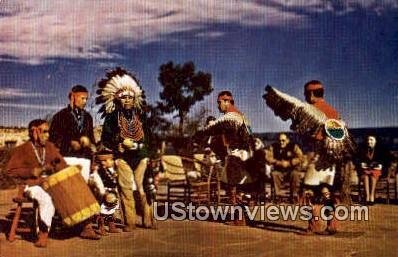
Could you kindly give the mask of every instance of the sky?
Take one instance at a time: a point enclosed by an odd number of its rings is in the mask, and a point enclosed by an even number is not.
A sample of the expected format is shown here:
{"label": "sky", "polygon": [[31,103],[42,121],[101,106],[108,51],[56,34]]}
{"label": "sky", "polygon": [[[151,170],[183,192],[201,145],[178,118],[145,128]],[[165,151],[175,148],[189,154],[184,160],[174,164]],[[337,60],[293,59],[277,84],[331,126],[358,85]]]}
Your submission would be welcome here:
{"label": "sky", "polygon": [[[72,1],[56,0],[0,0],[0,126],[26,126],[29,121],[36,118],[45,118],[67,105],[69,89],[76,84],[85,85],[95,97],[95,85],[105,74],[106,70],[121,66],[137,75],[150,103],[158,101],[161,87],[157,79],[160,65],[171,61],[180,64],[193,60],[197,69],[212,74],[213,93],[195,106],[192,113],[204,106],[209,109],[209,114],[218,115],[216,104],[217,93],[222,90],[230,90],[234,95],[236,105],[249,119],[254,132],[271,132],[288,130],[289,124],[275,117],[262,98],[265,85],[270,84],[282,91],[303,100],[303,85],[310,80],[316,79],[325,83],[325,99],[337,109],[348,126],[353,128],[398,126],[398,0],[300,0],[236,1],[216,0],[212,1],[190,0],[137,1],[115,0],[76,0]],[[93,115],[97,124],[101,124],[92,96],[88,109]]]}

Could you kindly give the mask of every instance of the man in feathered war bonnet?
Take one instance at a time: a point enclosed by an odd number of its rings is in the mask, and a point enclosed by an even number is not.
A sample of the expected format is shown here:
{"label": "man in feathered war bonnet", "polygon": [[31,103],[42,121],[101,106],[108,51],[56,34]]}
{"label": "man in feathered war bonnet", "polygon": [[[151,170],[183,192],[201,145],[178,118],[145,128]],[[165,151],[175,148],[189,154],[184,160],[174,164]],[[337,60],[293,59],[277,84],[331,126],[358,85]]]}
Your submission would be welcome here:
{"label": "man in feathered war bonnet", "polygon": [[145,98],[144,93],[136,77],[122,68],[118,67],[116,69],[108,72],[105,78],[100,81],[98,85],[96,103],[102,105],[99,111],[105,119],[102,130],[101,141],[104,147],[113,151],[116,160],[115,162],[118,175],[118,182],[121,189],[121,201],[125,216],[125,222],[126,226],[124,230],[130,230],[135,228],[136,213],[131,181],[133,176],[140,196],[140,202],[143,212],[143,223],[144,227],[153,227],[153,219],[152,210],[149,204],[151,199],[147,198],[144,188],[144,183],[145,173],[148,165],[147,150],[145,142],[145,135],[143,125],[141,121],[142,108],[145,104]]}

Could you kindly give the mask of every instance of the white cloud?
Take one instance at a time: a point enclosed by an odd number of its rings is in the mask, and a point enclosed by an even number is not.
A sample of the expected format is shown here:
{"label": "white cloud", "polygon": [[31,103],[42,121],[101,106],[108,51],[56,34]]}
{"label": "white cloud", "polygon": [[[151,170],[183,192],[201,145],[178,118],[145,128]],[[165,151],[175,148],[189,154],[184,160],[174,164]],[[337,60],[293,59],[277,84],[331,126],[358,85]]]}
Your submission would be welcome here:
{"label": "white cloud", "polygon": [[[234,23],[246,26],[296,26],[301,24],[295,21],[305,18],[304,14],[292,10],[292,8],[302,8],[314,12],[321,12],[336,9],[336,4],[330,4],[332,1],[310,0],[295,1],[289,0],[249,1],[227,0],[223,1],[219,0],[208,1],[204,0],[166,0],[162,1],[152,0],[129,1],[121,0],[98,0],[76,1],[52,0],[35,1],[17,0],[0,0],[0,59],[7,60],[11,57],[15,57],[17,61],[32,64],[39,64],[45,62],[51,62],[51,58],[85,58],[115,59],[123,58],[112,50],[112,46],[122,43],[132,48],[144,43],[163,40],[171,33],[203,29],[216,23]],[[379,10],[397,6],[397,1],[387,0],[381,1],[373,0],[351,1],[333,1],[333,3],[340,2],[338,12],[348,11],[356,5]],[[208,32],[207,37],[220,36],[222,32]],[[198,32],[198,36],[206,36],[206,32]]]}
{"label": "white cloud", "polygon": [[226,33],[219,31],[209,31],[207,32],[201,32],[196,34],[196,37],[209,38],[216,38],[221,37]]}
{"label": "white cloud", "polygon": [[311,12],[317,12],[334,11],[341,14],[355,10],[357,8],[359,8],[376,11],[382,11],[387,10],[398,7],[398,1],[394,0],[272,0],[270,1],[261,1],[264,2],[271,2],[275,4],[289,8],[301,8],[306,11]]}
{"label": "white cloud", "polygon": [[63,106],[55,105],[47,105],[39,104],[41,105],[31,104],[22,104],[10,103],[0,102],[0,107],[11,108],[27,109],[44,110],[59,110],[63,108]]}
{"label": "white cloud", "polygon": [[0,88],[0,99],[17,98],[27,98],[46,97],[52,97],[56,95],[49,93],[43,93],[27,91],[26,89],[18,88],[6,87],[2,87],[4,88]]}

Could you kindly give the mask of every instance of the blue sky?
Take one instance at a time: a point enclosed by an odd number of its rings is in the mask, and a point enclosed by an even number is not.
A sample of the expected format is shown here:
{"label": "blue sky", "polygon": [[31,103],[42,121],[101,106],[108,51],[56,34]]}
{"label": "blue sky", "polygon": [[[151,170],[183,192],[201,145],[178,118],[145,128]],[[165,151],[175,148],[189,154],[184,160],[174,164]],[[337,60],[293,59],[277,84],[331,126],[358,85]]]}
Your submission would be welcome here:
{"label": "blue sky", "polygon": [[[152,103],[159,99],[160,86],[157,80],[160,65],[169,61],[180,63],[192,60],[198,69],[212,73],[215,92],[195,107],[206,106],[212,114],[217,115],[216,96],[218,91],[227,89],[233,92],[237,106],[250,119],[254,132],[265,132],[287,130],[289,125],[273,115],[262,99],[265,85],[270,84],[303,100],[303,86],[306,81],[316,79],[323,81],[326,87],[326,98],[341,114],[350,127],[398,126],[398,1],[355,1],[351,0],[343,1],[308,0],[304,1],[275,0],[265,1],[181,1],[128,1],[120,0],[106,1],[42,1],[0,0],[0,113],[0,125],[10,125],[25,126],[30,120],[53,113],[67,104],[67,93],[73,84],[84,84],[94,92],[93,84],[103,76],[106,70],[120,65],[137,74],[147,95],[148,101]],[[95,115],[95,108],[88,108]]]}

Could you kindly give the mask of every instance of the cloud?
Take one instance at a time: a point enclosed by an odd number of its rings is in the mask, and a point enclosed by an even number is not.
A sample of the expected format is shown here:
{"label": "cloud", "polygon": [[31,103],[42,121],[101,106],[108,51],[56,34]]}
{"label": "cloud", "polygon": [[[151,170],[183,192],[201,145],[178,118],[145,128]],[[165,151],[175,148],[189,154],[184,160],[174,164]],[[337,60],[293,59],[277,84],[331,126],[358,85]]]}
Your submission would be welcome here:
{"label": "cloud", "polygon": [[[149,0],[145,1],[106,0],[96,1],[75,1],[53,0],[34,1],[16,0],[0,0],[0,56],[8,56],[0,60],[16,61],[34,65],[50,62],[56,58],[71,58],[113,60],[123,58],[111,47],[122,43],[133,48],[145,43],[165,40],[165,36],[178,32],[197,30],[203,30],[212,25],[230,23],[246,26],[300,26],[298,20],[306,19],[306,10],[312,12],[320,12],[335,11],[340,13],[349,11],[359,6],[365,8],[382,11],[391,7],[397,7],[396,1],[389,0],[379,1],[375,0],[337,1],[310,0],[306,1],[278,0],[262,1],[258,0],[248,1],[221,1],[217,0],[209,1],[202,0],[188,1],[184,0],[164,1]],[[223,32],[204,32],[197,35],[210,37],[221,36]]]}
{"label": "cloud", "polygon": [[49,93],[43,93],[27,91],[27,90],[21,88],[17,88],[5,87],[4,88],[0,88],[0,99],[4,99],[27,98],[46,97],[53,97],[56,95]]}
{"label": "cloud", "polygon": [[226,33],[219,31],[209,31],[207,32],[201,32],[196,34],[196,37],[203,38],[216,38],[221,37]]}
{"label": "cloud", "polygon": [[62,109],[63,106],[56,105],[52,105],[34,104],[20,104],[4,102],[0,102],[0,107],[11,108],[27,109],[42,110],[58,110]]}
{"label": "cloud", "polygon": [[395,0],[307,0],[303,1],[291,0],[272,0],[270,1],[259,1],[262,2],[267,3],[273,6],[278,6],[283,7],[288,10],[296,9],[300,9],[306,12],[315,12],[319,13],[326,12],[334,12],[337,14],[342,14],[354,11],[360,9],[371,11],[381,12],[386,11],[390,9],[398,7],[398,2]]}

